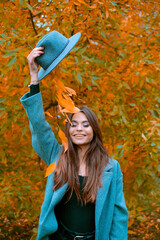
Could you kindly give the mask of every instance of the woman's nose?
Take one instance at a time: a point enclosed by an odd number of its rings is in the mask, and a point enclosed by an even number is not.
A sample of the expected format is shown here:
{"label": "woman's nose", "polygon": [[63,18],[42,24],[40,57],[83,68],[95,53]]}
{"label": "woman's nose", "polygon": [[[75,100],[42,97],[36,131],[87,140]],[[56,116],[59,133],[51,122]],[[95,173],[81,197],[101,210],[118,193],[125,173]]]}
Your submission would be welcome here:
{"label": "woman's nose", "polygon": [[77,125],[77,130],[80,130],[78,131],[82,130],[82,125],[80,124]]}

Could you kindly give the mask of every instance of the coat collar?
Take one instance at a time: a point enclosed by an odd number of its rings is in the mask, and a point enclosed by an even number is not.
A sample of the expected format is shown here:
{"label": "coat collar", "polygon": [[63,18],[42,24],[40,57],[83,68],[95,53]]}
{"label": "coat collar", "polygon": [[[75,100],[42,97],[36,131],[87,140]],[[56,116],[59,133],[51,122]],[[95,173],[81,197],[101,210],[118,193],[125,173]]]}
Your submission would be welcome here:
{"label": "coat collar", "polygon": [[106,167],[105,167],[103,175],[106,173],[104,172],[108,172],[112,170],[113,166],[113,160],[110,158],[109,157],[109,161]]}

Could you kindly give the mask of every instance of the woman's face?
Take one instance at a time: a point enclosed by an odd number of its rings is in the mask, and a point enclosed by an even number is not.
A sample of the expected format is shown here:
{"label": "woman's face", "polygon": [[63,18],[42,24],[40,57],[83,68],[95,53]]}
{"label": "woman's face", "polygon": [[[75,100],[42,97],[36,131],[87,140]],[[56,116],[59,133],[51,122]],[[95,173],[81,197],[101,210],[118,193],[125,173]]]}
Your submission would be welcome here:
{"label": "woman's face", "polygon": [[93,138],[93,130],[89,123],[87,118],[85,114],[82,112],[78,112],[73,115],[72,120],[71,119],[72,124],[69,129],[69,132],[72,142],[78,146],[80,146],[80,147],[89,145]]}

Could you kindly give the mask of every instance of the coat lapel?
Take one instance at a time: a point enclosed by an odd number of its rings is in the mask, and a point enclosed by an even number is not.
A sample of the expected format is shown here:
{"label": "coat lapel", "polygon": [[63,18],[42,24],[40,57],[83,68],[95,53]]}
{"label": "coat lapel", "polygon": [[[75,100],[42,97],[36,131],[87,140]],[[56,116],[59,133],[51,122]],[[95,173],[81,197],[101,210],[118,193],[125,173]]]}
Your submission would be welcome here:
{"label": "coat lapel", "polygon": [[60,201],[63,197],[66,191],[68,186],[68,182],[66,183],[61,187],[55,191],[54,192],[52,198],[52,203],[53,201],[55,206],[59,201],[60,203]]}
{"label": "coat lapel", "polygon": [[102,180],[102,185],[103,185],[102,187],[98,189],[96,202],[95,207],[95,221],[96,227],[98,230],[99,222],[104,205],[105,200],[107,196],[110,186],[113,174],[114,173],[110,172],[113,166],[109,163],[105,169],[103,173]]}

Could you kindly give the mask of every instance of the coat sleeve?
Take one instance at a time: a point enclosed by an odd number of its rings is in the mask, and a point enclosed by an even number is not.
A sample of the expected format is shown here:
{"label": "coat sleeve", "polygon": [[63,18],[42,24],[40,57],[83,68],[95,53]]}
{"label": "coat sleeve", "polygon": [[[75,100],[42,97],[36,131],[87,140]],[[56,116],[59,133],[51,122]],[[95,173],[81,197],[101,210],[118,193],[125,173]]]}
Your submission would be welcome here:
{"label": "coat sleeve", "polygon": [[45,115],[43,110],[43,106],[41,94],[40,92],[30,97],[30,93],[26,93],[20,100],[26,111],[29,121],[32,137],[32,144],[33,148],[36,152],[43,160],[48,166],[52,161],[51,156],[57,156],[60,150],[61,146],[59,145],[51,128],[47,121],[45,119]]}
{"label": "coat sleeve", "polygon": [[128,211],[125,202],[123,191],[123,176],[121,172],[119,164],[118,165],[118,170],[119,174],[116,184],[116,193],[114,209],[113,217],[110,234],[109,236],[109,240],[127,240],[128,222]]}

